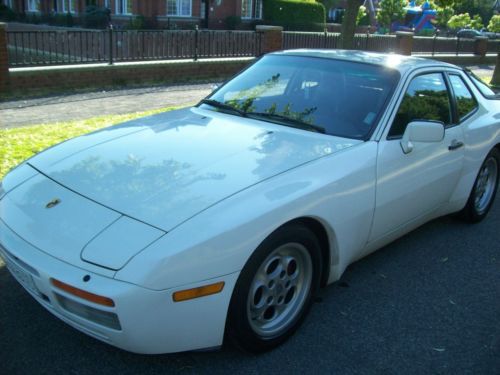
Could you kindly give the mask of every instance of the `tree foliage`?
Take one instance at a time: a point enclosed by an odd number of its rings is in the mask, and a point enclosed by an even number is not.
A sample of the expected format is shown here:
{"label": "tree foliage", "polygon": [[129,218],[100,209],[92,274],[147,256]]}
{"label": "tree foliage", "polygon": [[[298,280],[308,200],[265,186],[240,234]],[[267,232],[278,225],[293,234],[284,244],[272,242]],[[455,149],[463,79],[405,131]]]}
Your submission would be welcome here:
{"label": "tree foliage", "polygon": [[448,25],[449,20],[453,17],[454,13],[454,9],[450,6],[445,6],[447,7],[438,7],[437,9],[436,22],[438,26],[444,27]]}
{"label": "tree foliage", "polygon": [[500,33],[500,13],[499,15],[495,15],[491,18],[489,23],[488,25],[488,29],[490,32],[499,33]]}
{"label": "tree foliage", "polygon": [[473,29],[478,30],[480,30],[484,28],[484,25],[482,19],[480,15],[476,14],[472,19],[469,25],[468,26]]}
{"label": "tree foliage", "polygon": [[381,26],[389,28],[394,21],[399,20],[404,18],[406,14],[404,8],[406,5],[406,0],[382,0],[379,4],[380,9],[377,15],[377,20]]}
{"label": "tree foliage", "polygon": [[455,15],[451,17],[447,24],[448,27],[452,29],[457,29],[466,28],[469,24],[470,26],[471,20],[470,15],[467,13],[463,13],[461,14]]}
{"label": "tree foliage", "polygon": [[367,10],[365,6],[360,6],[358,12],[356,19],[356,25],[359,25],[363,19],[367,16]]}

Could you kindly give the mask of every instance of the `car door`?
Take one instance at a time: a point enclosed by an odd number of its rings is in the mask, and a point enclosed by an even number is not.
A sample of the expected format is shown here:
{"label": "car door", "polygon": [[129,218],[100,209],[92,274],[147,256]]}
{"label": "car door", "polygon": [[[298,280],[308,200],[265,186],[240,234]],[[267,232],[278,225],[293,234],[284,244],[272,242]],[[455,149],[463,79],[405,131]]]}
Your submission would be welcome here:
{"label": "car door", "polygon": [[[464,151],[464,140],[463,129],[457,122],[448,81],[444,72],[432,71],[414,75],[407,84],[393,120],[379,142],[377,168],[376,206],[370,241],[375,241],[415,220],[431,214],[448,201],[459,179],[463,165]],[[412,151],[406,154],[402,151],[401,140],[408,123],[415,120],[423,120],[442,121],[445,126],[445,134],[442,142],[430,143],[415,143]]]}

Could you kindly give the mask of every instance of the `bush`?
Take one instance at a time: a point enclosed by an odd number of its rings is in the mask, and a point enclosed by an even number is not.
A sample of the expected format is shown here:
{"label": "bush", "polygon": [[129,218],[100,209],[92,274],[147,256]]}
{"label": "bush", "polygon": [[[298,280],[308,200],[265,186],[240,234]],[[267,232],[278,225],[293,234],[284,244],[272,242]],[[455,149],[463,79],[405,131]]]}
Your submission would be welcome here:
{"label": "bush", "polygon": [[237,16],[228,16],[227,18],[226,16],[225,22],[226,28],[229,30],[236,30],[238,27],[242,22],[241,17]]}
{"label": "bush", "polygon": [[110,20],[110,10],[106,8],[91,5],[86,7],[86,9],[83,22],[85,27],[90,28],[95,28],[102,29],[106,28],[109,24]]}
{"label": "bush", "polygon": [[266,22],[275,25],[283,26],[286,30],[323,31],[325,26],[326,18],[326,12],[323,4],[319,3],[314,0],[268,0],[263,2],[263,6],[264,18]]}
{"label": "bush", "polygon": [[30,13],[26,15],[25,19],[27,23],[36,24],[40,24],[42,21],[41,17],[37,14],[33,13]]}
{"label": "bush", "polygon": [[135,16],[130,19],[127,26],[127,29],[134,30],[141,30],[145,29],[145,23],[146,25],[145,17],[142,15],[137,15],[139,16]]}
{"label": "bush", "polygon": [[0,4],[0,20],[5,21],[12,21],[16,19],[16,14],[8,7],[2,4]]}

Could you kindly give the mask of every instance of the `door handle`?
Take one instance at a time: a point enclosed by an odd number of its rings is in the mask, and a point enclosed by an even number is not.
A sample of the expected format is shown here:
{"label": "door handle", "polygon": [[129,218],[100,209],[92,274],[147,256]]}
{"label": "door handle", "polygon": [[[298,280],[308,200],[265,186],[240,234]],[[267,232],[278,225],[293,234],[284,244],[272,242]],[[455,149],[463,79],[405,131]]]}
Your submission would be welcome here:
{"label": "door handle", "polygon": [[464,143],[460,141],[454,140],[453,140],[448,148],[451,151],[456,150],[464,146]]}

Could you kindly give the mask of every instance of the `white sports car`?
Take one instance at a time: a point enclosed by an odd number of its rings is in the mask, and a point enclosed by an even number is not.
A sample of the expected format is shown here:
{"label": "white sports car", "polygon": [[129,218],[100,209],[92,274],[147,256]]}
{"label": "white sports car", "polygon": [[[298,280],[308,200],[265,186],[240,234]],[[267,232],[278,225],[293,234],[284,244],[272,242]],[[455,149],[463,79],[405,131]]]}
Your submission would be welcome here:
{"label": "white sports car", "polygon": [[456,212],[473,223],[484,218],[493,204],[498,184],[500,159],[500,102],[486,85],[458,67],[426,59],[359,52],[316,50],[293,50],[266,55],[194,107],[143,118],[72,139],[39,154],[12,170],[0,184],[0,253],[12,275],[44,308],[80,331],[115,346],[137,353],[161,353],[220,347],[226,335],[245,349],[256,352],[273,348],[290,336],[304,319],[317,288],[338,280],[348,265],[434,218]]}

